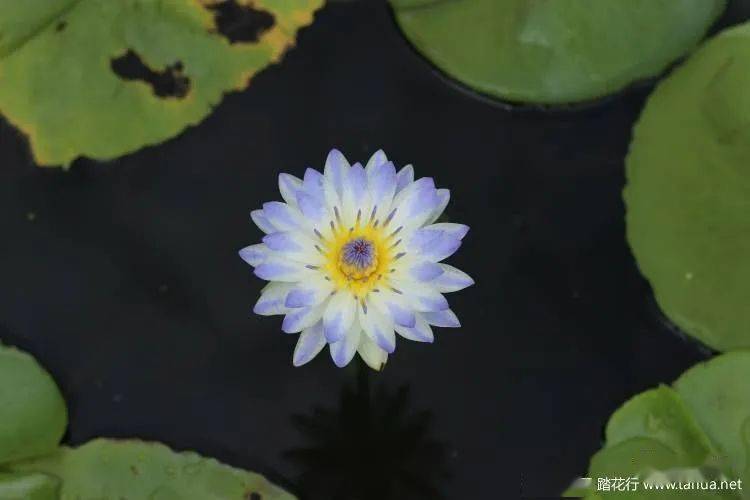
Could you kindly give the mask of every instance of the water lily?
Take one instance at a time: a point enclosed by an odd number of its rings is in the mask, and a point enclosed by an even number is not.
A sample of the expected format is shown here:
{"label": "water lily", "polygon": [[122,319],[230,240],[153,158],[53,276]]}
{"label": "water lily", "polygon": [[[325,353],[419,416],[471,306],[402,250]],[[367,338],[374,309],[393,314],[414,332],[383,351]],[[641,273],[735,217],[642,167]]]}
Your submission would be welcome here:
{"label": "water lily", "polygon": [[460,324],[443,294],[469,287],[474,282],[467,274],[442,262],[459,248],[469,228],[461,224],[435,222],[447,206],[450,196],[448,189],[437,189],[432,178],[415,179],[411,164],[398,171],[382,151],[376,152],[364,167],[358,162],[351,166],[339,150],[331,150],[325,164],[324,173],[308,168],[303,179],[283,173],[279,177],[279,188],[284,202],[271,201],[251,213],[252,220],[266,234],[261,243],[244,248],[239,253],[261,279],[268,281],[253,311],[261,315],[284,315],[282,331],[292,334],[301,333],[293,355],[293,365],[299,366],[311,360],[328,344],[333,362],[340,367],[346,366],[357,352],[372,369],[380,370],[396,347],[396,335],[419,342],[432,342],[434,338],[431,326],[459,328]]}

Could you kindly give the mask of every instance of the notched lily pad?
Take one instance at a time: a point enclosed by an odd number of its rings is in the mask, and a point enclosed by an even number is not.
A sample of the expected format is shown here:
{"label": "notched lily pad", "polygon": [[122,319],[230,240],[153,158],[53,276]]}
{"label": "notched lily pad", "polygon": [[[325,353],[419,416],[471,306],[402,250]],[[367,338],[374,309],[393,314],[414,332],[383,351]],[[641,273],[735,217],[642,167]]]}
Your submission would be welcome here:
{"label": "notched lily pad", "polygon": [[12,348],[0,345],[0,470],[6,462],[37,456],[53,451],[58,445],[67,425],[67,412],[64,400],[52,378],[30,355]]}
{"label": "notched lily pad", "polygon": [[323,5],[323,0],[55,0],[0,2],[0,113],[28,136],[34,158],[40,166],[68,165],[79,156],[107,160],[172,137],[206,117],[226,92],[246,88],[251,77],[266,66],[279,60],[286,49],[293,44],[297,31],[312,22],[314,11]]}
{"label": "notched lily pad", "polygon": [[686,53],[696,45],[725,7],[725,0],[391,0],[400,27],[416,49],[447,74],[483,93],[506,100],[547,104],[557,104],[587,101],[613,93],[633,82],[658,75],[673,61]]}
{"label": "notched lily pad", "polygon": [[60,498],[114,498],[169,500],[295,500],[295,497],[271,483],[261,475],[227,466],[213,459],[203,457],[193,452],[178,453],[161,444],[130,440],[97,439],[77,448],[62,447],[55,453],[45,457],[12,464],[11,469],[16,472],[27,473],[43,473],[61,480]]}
{"label": "notched lily pad", "polygon": [[714,349],[723,351],[750,347],[750,91],[750,23],[723,32],[706,44],[659,86],[650,98],[636,126],[626,165],[628,182],[624,195],[627,208],[627,235],[640,269],[649,280],[661,309],[681,329]]}
{"label": "notched lily pad", "polygon": [[[747,390],[747,382],[750,378],[750,351],[736,351],[695,366],[683,374],[671,387],[662,387],[647,391],[634,397],[614,413],[606,427],[606,442],[604,448],[593,456],[587,476],[593,480],[590,490],[567,491],[568,496],[578,493],[590,499],[603,498],[657,499],[670,498],[705,499],[741,499],[750,478],[750,394]],[[636,478],[637,489],[626,491],[605,491],[597,485],[600,478]],[[708,484],[708,490],[697,489],[674,491],[653,488],[647,490],[644,483],[661,484],[670,482],[696,482]],[[735,482],[735,488],[719,489],[720,481]],[[736,481],[742,481],[743,489],[738,489]],[[716,481],[716,488],[711,488],[711,481]]]}

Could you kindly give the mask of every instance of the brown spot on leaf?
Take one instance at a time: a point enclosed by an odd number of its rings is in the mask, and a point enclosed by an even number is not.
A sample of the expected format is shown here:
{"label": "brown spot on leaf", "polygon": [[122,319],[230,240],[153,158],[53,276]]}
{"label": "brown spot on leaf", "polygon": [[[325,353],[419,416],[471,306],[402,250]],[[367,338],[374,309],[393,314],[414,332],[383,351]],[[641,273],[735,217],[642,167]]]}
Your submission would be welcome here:
{"label": "brown spot on leaf", "polygon": [[248,492],[245,497],[245,500],[262,500],[262,495],[256,492]]}
{"label": "brown spot on leaf", "polygon": [[139,476],[140,475],[140,471],[139,470],[135,465],[131,465],[130,469],[131,473],[135,476]]}
{"label": "brown spot on leaf", "polygon": [[125,81],[139,80],[148,83],[153,89],[156,96],[164,98],[182,98],[186,96],[190,87],[190,79],[183,74],[182,62],[178,61],[159,72],[155,71],[148,67],[134,51],[128,50],[125,54],[112,60],[111,65],[112,71]]}
{"label": "brown spot on leaf", "polygon": [[266,11],[259,10],[247,5],[241,5],[235,0],[227,0],[207,6],[213,13],[218,32],[225,36],[231,43],[252,42],[257,42],[262,34],[272,27],[275,22],[274,16]]}
{"label": "brown spot on leaf", "polygon": [[67,26],[67,22],[65,21],[61,21],[57,23],[55,27],[55,31],[59,33],[65,30]]}

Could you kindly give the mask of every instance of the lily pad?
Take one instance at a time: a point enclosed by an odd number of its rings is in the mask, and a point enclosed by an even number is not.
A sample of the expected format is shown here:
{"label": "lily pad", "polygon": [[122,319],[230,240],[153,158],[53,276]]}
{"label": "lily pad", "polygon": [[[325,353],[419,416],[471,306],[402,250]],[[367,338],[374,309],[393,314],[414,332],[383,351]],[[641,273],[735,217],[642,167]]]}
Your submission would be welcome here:
{"label": "lily pad", "polygon": [[29,355],[13,348],[0,345],[0,467],[7,462],[44,454],[53,451],[58,445],[67,425],[67,411],[62,395],[50,375]]}
{"label": "lily pad", "polygon": [[0,473],[0,499],[7,500],[58,500],[59,496],[59,479],[44,474],[36,473],[25,474],[21,473]]}
{"label": "lily pad", "polygon": [[[323,0],[25,0],[0,2],[0,112],[14,125],[28,136],[34,158],[39,165],[68,165],[79,156],[108,160],[175,136],[188,126],[200,123],[220,101],[225,92],[244,89],[252,76],[268,65],[278,61],[286,49],[293,44],[298,29],[312,22],[313,12],[323,4]],[[254,41],[251,33],[243,38],[221,34],[222,17],[230,5],[250,16],[249,27],[267,28]],[[270,21],[268,27],[256,19]]]}
{"label": "lily pad", "polygon": [[707,43],[660,85],[649,99],[636,127],[626,164],[628,183],[624,193],[627,210],[627,235],[640,269],[652,285],[656,299],[667,317],[684,331],[719,351],[750,347],[750,91],[750,23],[723,32]]}
{"label": "lily pad", "polygon": [[213,459],[203,457],[193,452],[178,453],[161,444],[130,440],[97,439],[77,448],[62,447],[56,453],[36,459],[12,464],[11,468],[14,472],[41,473],[55,477],[61,481],[60,498],[90,499],[97,498],[117,499],[122,498],[164,500],[247,500],[251,499],[274,500],[294,500],[295,497],[271,483],[261,475],[227,466]]}
{"label": "lily pad", "polygon": [[391,0],[399,26],[416,49],[448,75],[483,93],[506,100],[548,104],[572,103],[599,98],[622,89],[632,82],[658,75],[672,62],[693,49],[726,6],[723,0]]}
{"label": "lily pad", "polygon": [[[747,390],[747,382],[750,378],[750,351],[734,351],[698,365],[685,372],[670,388],[665,386],[650,390],[634,397],[613,414],[606,428],[606,442],[604,448],[593,456],[588,474],[593,482],[589,490],[567,491],[568,496],[578,493],[591,499],[600,498],[660,499],[665,498],[710,499],[741,499],[750,478],[750,394]],[[653,485],[668,482],[691,482],[705,483],[718,482],[715,490],[681,490],[669,491],[645,487],[647,482]],[[600,478],[619,478],[636,478],[637,489],[628,491],[606,491],[597,484]],[[743,481],[733,488],[717,489],[721,482]]]}

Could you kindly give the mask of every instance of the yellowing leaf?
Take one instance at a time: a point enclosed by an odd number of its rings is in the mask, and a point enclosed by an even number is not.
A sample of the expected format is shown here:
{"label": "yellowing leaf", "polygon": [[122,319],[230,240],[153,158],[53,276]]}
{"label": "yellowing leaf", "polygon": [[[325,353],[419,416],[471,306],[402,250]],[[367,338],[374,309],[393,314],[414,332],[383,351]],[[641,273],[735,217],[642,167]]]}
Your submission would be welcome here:
{"label": "yellowing leaf", "polygon": [[[311,23],[314,11],[323,5],[322,0],[58,0],[0,1],[0,113],[28,136],[34,158],[39,165],[68,165],[79,156],[107,160],[175,136],[188,126],[199,123],[221,99],[225,92],[245,88],[253,75],[268,65],[279,60],[286,48],[292,45],[298,29]],[[251,9],[250,14],[272,19],[272,25],[260,33],[257,41],[231,41],[220,32],[219,13],[226,7]]]}

